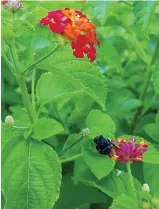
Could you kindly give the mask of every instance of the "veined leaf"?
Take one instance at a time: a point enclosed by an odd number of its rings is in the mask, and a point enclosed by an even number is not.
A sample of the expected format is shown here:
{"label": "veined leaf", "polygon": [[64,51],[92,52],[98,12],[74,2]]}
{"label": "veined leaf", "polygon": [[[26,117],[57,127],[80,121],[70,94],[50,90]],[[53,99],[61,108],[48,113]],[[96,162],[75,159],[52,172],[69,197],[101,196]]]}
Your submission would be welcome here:
{"label": "veined leaf", "polygon": [[110,208],[111,209],[139,209],[139,206],[134,199],[126,195],[122,195],[118,197],[113,201],[113,202]]}
{"label": "veined leaf", "polygon": [[[46,82],[45,80],[45,87],[44,86],[44,77],[41,78],[38,83],[37,90],[38,95],[40,100],[45,100],[41,92],[45,88],[45,93],[49,94],[50,96],[53,95],[59,96],[60,91],[60,95],[65,94],[66,94],[66,92],[84,91],[85,93],[91,97],[104,108],[105,108],[105,104],[107,89],[104,76],[101,73],[96,65],[92,64],[85,59],[79,59],[75,58],[72,54],[72,50],[70,50],[70,47],[66,47],[57,51],[51,56],[43,62],[41,63],[40,67],[48,70],[52,72],[53,74],[54,75],[48,74],[49,80],[48,77]],[[45,76],[47,75],[46,73]],[[49,93],[46,92],[48,91]]]}
{"label": "veined leaf", "polygon": [[60,123],[53,119],[42,118],[38,120],[37,120],[33,126],[33,131],[32,136],[34,139],[38,139],[40,140],[48,138],[59,133],[63,131],[63,128]]}
{"label": "veined leaf", "polygon": [[[75,166],[75,174],[74,172],[75,178],[74,176],[75,181],[79,181],[84,183],[85,184],[98,189],[104,193],[108,195],[114,199],[122,194],[132,194],[131,188],[129,185],[129,178],[128,174],[122,171],[117,170],[113,170],[110,174],[100,180],[97,179],[89,169],[88,167],[82,158],[77,160],[76,159]],[[141,186],[137,179],[133,178],[134,183],[136,190],[141,191]],[[106,164],[103,164],[103,168],[107,166]]]}
{"label": "veined leaf", "polygon": [[144,2],[140,1],[142,2],[134,2],[133,7],[134,14],[135,20],[134,19],[135,24],[139,25],[141,29],[144,33],[146,37],[148,37],[149,31],[149,27],[151,23],[152,18],[157,4],[156,3],[158,2],[154,1],[148,1]]}
{"label": "veined leaf", "polygon": [[105,137],[107,137],[114,138],[115,130],[116,129],[115,124],[111,117],[108,115],[99,110],[91,110],[87,118],[86,125],[90,130],[90,134],[89,136],[93,138],[97,136],[102,135]]}
{"label": "veined leaf", "polygon": [[5,209],[45,209],[43,208],[51,209],[55,202],[58,198],[59,194],[59,190],[61,179],[61,168],[56,154],[54,150],[50,147],[42,142],[30,139],[28,141],[21,137],[15,137],[14,139],[6,144],[4,149],[2,153],[2,187],[6,201]]}
{"label": "veined leaf", "polygon": [[7,125],[4,123],[1,124],[2,136],[1,134],[2,142],[2,151],[4,147],[7,142],[12,140],[13,137],[22,135],[23,131],[20,129],[16,129]]}

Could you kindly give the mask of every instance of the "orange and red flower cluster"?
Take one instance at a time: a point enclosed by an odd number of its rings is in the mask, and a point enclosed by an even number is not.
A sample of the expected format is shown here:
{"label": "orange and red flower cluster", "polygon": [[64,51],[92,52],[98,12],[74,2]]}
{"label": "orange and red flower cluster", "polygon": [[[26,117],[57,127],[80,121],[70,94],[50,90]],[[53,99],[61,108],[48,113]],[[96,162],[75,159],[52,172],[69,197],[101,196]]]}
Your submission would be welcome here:
{"label": "orange and red flower cluster", "polygon": [[65,10],[57,10],[49,12],[48,11],[48,16],[45,17],[41,19],[40,24],[45,25],[49,25],[50,29],[53,33],[57,33],[62,35],[68,39],[70,40],[73,51],[74,56],[78,57],[79,58],[84,58],[85,53],[90,60],[90,62],[93,62],[96,58],[96,49],[94,46],[96,42],[99,46],[101,44],[97,38],[96,33],[96,28],[94,24],[88,19],[86,15],[85,15],[80,11],[75,10],[68,8],[63,9]]}
{"label": "orange and red flower cluster", "polygon": [[112,158],[116,160],[118,162],[126,162],[124,163],[131,162],[135,162],[142,161],[142,157],[145,152],[147,152],[148,148],[148,145],[144,139],[142,140],[141,140],[140,144],[135,143],[136,141],[137,140],[133,137],[130,137],[128,142],[125,138],[120,138],[119,137],[117,146],[115,146],[114,145],[113,150],[115,153],[113,153]]}

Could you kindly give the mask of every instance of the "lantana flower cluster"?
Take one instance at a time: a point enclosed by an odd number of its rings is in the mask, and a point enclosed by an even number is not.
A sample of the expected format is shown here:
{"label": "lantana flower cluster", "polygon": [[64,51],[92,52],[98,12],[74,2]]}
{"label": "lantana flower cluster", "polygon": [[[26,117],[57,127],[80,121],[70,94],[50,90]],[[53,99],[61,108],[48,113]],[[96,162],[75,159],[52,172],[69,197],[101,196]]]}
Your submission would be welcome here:
{"label": "lantana flower cluster", "polygon": [[84,58],[85,53],[90,60],[90,62],[93,62],[96,58],[96,49],[94,45],[95,45],[96,42],[100,47],[100,43],[96,35],[96,28],[94,24],[90,21],[86,15],[84,15],[81,11],[70,9],[72,8],[66,8],[62,10],[55,10],[50,12],[49,11],[47,16],[41,19],[40,24],[43,25],[49,25],[51,32],[55,33],[60,34],[70,41],[72,49],[73,49],[73,55],[77,57],[78,58]]}
{"label": "lantana flower cluster", "polygon": [[118,162],[126,162],[124,163],[131,162],[137,162],[142,161],[143,157],[143,155],[148,149],[148,145],[147,143],[143,138],[140,143],[136,143],[136,139],[133,137],[129,137],[128,140],[124,137],[119,138],[117,141],[112,141],[114,140],[107,139],[102,136],[98,136],[94,138],[94,142],[96,143],[96,148],[99,153],[104,155],[108,155],[109,157],[109,158],[113,159]]}
{"label": "lantana flower cluster", "polygon": [[126,140],[126,138],[122,137],[118,139],[117,142],[116,146],[113,147],[113,153],[114,153],[112,157],[114,159],[118,162],[137,162],[142,161],[143,157],[143,154],[148,151],[148,146],[147,142],[143,139],[141,140],[140,144],[136,143],[136,139],[134,137],[130,137],[129,140]]}

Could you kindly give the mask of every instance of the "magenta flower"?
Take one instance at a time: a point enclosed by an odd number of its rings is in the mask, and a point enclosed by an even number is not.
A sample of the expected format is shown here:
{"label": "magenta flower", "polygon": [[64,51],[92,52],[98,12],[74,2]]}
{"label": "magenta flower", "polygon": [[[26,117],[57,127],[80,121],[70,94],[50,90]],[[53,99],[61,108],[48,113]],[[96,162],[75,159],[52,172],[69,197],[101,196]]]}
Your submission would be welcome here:
{"label": "magenta flower", "polygon": [[[135,143],[136,139],[134,137],[130,137],[128,142],[125,138],[120,138],[117,140],[118,144],[116,144],[117,147],[113,147],[113,152],[114,152],[111,158],[117,161],[118,162],[126,162],[124,163],[131,162],[135,162],[142,161],[142,157],[145,152],[147,152],[148,148],[148,145],[144,139],[138,144]],[[115,142],[113,143],[115,144]]]}

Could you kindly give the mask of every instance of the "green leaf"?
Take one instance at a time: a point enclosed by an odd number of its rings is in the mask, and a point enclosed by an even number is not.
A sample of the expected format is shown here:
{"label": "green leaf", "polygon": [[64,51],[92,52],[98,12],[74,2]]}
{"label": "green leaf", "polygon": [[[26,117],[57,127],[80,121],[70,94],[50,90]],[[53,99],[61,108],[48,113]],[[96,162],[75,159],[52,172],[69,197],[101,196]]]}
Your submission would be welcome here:
{"label": "green leaf", "polygon": [[[94,99],[98,104],[105,108],[105,104],[107,89],[104,76],[101,73],[96,65],[92,64],[84,59],[79,59],[75,58],[72,54],[72,49],[66,46],[63,48],[58,50],[39,66],[50,71],[54,74],[53,75],[49,74],[46,79],[43,77],[43,82],[42,81],[42,77],[38,83],[37,93],[40,100],[48,99],[47,95],[49,95],[50,100],[54,97],[60,96],[69,92],[84,91],[88,95]],[[44,84],[44,78],[46,83]],[[44,95],[45,92],[46,98]]]}
{"label": "green leaf", "polygon": [[[129,187],[129,178],[128,174],[122,171],[117,170],[113,170],[110,174],[100,180],[95,177],[86,164],[82,158],[75,161],[75,174],[74,172],[75,178],[74,176],[75,181],[79,181],[85,184],[98,189],[109,196],[114,199],[122,194],[132,194],[131,187]],[[141,191],[141,186],[137,179],[133,178],[136,190]],[[108,166],[104,164],[103,167],[103,168]]]}
{"label": "green leaf", "polygon": [[55,208],[59,209],[66,208],[70,209],[81,208],[84,204],[88,203],[107,202],[107,197],[99,191],[94,188],[89,187],[83,184],[73,184],[73,182],[71,178],[73,176],[67,176],[69,175],[62,177],[62,183],[61,187],[60,196],[58,200],[55,205]]}
{"label": "green leaf", "polygon": [[33,130],[31,131],[33,131],[32,136],[34,139],[38,139],[40,140],[48,138],[59,133],[63,131],[63,128],[60,123],[59,124],[56,120],[52,119],[42,118],[38,120],[37,120],[33,126]]}
{"label": "green leaf", "polygon": [[19,129],[16,129],[12,127],[7,125],[8,124],[2,123],[1,126],[2,133],[1,137],[2,141],[2,151],[4,147],[7,142],[12,140],[13,137],[22,135],[23,131]]}
{"label": "green leaf", "polygon": [[159,116],[159,112],[156,116],[155,123],[147,124],[144,126],[144,131],[154,140],[159,142],[159,118],[158,120]]}
{"label": "green leaf", "polygon": [[152,80],[154,88],[156,94],[159,95],[159,72],[158,68],[159,60],[157,63],[157,67],[155,68],[157,68],[153,73],[153,82]]}
{"label": "green leaf", "polygon": [[134,24],[140,25],[139,26],[144,33],[145,36],[148,37],[149,31],[149,27],[151,23],[156,7],[157,3],[154,1],[149,1],[145,2],[134,2],[133,7],[134,15],[135,19],[134,20]]}
{"label": "green leaf", "polygon": [[145,163],[144,162],[143,167],[144,179],[147,184],[149,185],[150,189],[150,194],[151,194],[156,197],[159,197],[159,183],[158,178],[159,174],[158,176],[159,172],[159,166],[157,165]]}
{"label": "green leaf", "polygon": [[71,93],[75,93],[79,91],[81,91],[80,90],[74,79],[71,79],[66,73],[61,70],[61,71],[54,73],[48,72],[50,73],[44,73],[39,80],[37,84],[37,88],[36,89],[39,102],[46,104],[47,103],[63,96],[69,96],[73,94]]}
{"label": "green leaf", "polygon": [[82,133],[76,133],[74,134],[70,134],[67,139],[65,143],[61,152],[59,153],[61,157],[60,159],[62,160],[63,159],[67,159],[67,158],[75,156],[81,153],[82,141]]}
{"label": "green leaf", "polygon": [[98,21],[102,24],[100,25],[104,25],[107,17],[107,13],[106,11],[109,5],[109,2],[103,1],[104,2],[100,2],[100,4],[97,2],[90,2],[92,3],[92,7],[93,11],[92,12],[97,20],[100,20]]}
{"label": "green leaf", "polygon": [[95,144],[92,139],[88,139],[84,142],[82,151],[84,159],[86,163],[90,169],[99,180],[103,178],[109,174],[113,169],[115,165],[115,161],[114,160],[109,158],[110,157],[106,155],[102,155],[97,152],[95,148]]}
{"label": "green leaf", "polygon": [[104,60],[109,63],[113,65],[117,70],[117,72],[121,72],[122,71],[121,62],[120,56],[117,51],[115,47],[107,40],[103,40],[100,48],[98,50],[97,48],[97,53],[98,51],[101,58],[103,62],[103,60]]}
{"label": "green leaf", "polygon": [[93,138],[97,136],[102,135],[105,137],[110,137],[114,138],[115,130],[115,124],[111,117],[108,115],[99,110],[91,110],[87,118],[86,125],[90,130],[91,131],[89,136]]}
{"label": "green leaf", "polygon": [[42,142],[31,139],[27,141],[21,137],[15,137],[14,140],[7,143],[2,153],[2,187],[6,201],[5,209],[18,209],[16,208],[24,209],[28,208],[31,209],[45,209],[43,208],[51,209],[57,199],[58,199],[61,176],[61,170],[59,161],[55,152],[52,148]]}
{"label": "green leaf", "polygon": [[135,200],[130,197],[126,195],[122,195],[118,197],[113,201],[113,202],[110,208],[111,209],[139,209],[139,205],[135,202]]}

